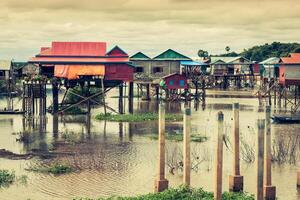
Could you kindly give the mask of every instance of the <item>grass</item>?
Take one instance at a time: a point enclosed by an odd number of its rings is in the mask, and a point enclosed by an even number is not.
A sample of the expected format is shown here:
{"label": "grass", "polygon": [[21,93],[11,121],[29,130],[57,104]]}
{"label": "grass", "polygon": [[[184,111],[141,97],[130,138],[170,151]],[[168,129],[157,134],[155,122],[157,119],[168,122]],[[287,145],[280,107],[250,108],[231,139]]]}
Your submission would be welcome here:
{"label": "grass", "polygon": [[36,167],[28,169],[30,171],[44,173],[48,173],[56,175],[59,175],[69,173],[75,170],[71,167],[65,164],[62,164],[56,163],[54,164],[53,164],[47,167],[42,167],[38,168]]}
{"label": "grass", "polygon": [[[151,193],[146,195],[142,195],[134,197],[115,197],[103,198],[99,198],[96,200],[213,200],[213,193],[205,191],[202,188],[198,189],[189,188],[185,186],[182,186],[176,189],[169,189],[163,192],[159,193]],[[234,193],[225,192],[222,196],[222,200],[254,200],[254,196],[246,193]],[[93,199],[86,198],[83,198],[79,199],[76,200],[91,200]]]}
{"label": "grass", "polygon": [[0,170],[0,187],[3,187],[8,186],[14,182],[16,178],[15,174],[12,170],[12,172],[10,172],[7,170]]}
{"label": "grass", "polygon": [[[147,121],[158,120],[158,114],[156,113],[147,113],[129,114],[115,114],[107,113],[106,115],[102,113],[99,114],[95,116],[97,120],[102,120],[120,122],[140,122]],[[165,119],[168,121],[181,121],[183,120],[183,116],[179,114],[166,114]]]}
{"label": "grass", "polygon": [[[167,134],[166,136],[166,140],[169,140],[178,142],[183,141],[183,134]],[[207,136],[203,136],[198,134],[192,134],[191,137],[191,141],[193,142],[197,142],[202,143],[200,142],[205,142],[209,139],[208,138]],[[158,135],[150,135],[149,137],[154,140],[158,140]]]}

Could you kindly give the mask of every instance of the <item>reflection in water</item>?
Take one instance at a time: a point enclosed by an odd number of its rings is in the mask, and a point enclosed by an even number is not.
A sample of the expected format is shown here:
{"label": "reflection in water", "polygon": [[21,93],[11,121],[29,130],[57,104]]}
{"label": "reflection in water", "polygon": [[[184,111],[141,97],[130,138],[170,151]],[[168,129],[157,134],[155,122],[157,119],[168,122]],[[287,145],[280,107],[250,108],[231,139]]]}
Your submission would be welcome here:
{"label": "reflection in water", "polygon": [[[38,118],[26,120],[19,116],[0,116],[0,125],[2,129],[0,136],[0,147],[16,153],[24,153],[32,151],[46,151],[57,155],[51,158],[44,159],[38,158],[18,161],[1,159],[0,168],[12,169],[21,174],[27,174],[29,183],[27,187],[15,185],[0,191],[1,199],[71,199],[77,196],[94,198],[99,196],[116,195],[128,195],[148,193],[153,191],[153,181],[157,172],[157,140],[152,140],[147,136],[158,133],[158,125],[156,121],[139,123],[127,123],[95,121],[93,114],[102,112],[102,108],[95,108],[90,116],[81,115],[75,116],[48,116],[42,120]],[[192,178],[191,186],[202,187],[206,190],[212,190],[213,184],[212,164],[216,132],[216,113],[222,109],[225,117],[225,130],[228,140],[228,148],[224,148],[224,190],[228,190],[227,176],[232,170],[231,128],[232,120],[232,103],[238,101],[241,109],[240,118],[241,142],[245,144],[241,151],[241,172],[244,176],[245,182],[245,191],[255,193],[255,167],[252,154],[256,155],[255,150],[256,127],[255,123],[257,119],[265,116],[263,107],[258,107],[257,99],[229,99],[221,98],[217,99],[207,98],[205,110],[199,109],[199,103],[191,102],[192,112],[192,134],[201,134],[208,137],[208,141],[203,143],[193,143],[191,148],[193,164]],[[288,125],[272,124],[273,156],[276,165],[273,165],[273,181],[277,188],[279,198],[296,199],[298,194],[295,188],[297,168],[294,164],[299,164],[300,151],[299,146],[300,139],[298,135],[300,128],[299,124]],[[171,188],[180,185],[182,179],[181,168],[182,142],[167,141],[167,168],[169,172],[167,175]],[[49,165],[55,162],[63,162],[72,166],[77,170],[73,173],[59,176],[29,172],[25,170],[31,166],[35,167]],[[134,105],[134,112],[158,112],[158,103],[154,101],[139,101],[135,98]],[[166,122],[166,134],[182,134],[182,122]],[[166,104],[166,112],[181,113],[185,104],[172,102]],[[25,142],[15,141],[19,136],[11,133],[28,132],[28,137]],[[116,109],[119,100],[111,97],[108,103]],[[124,101],[124,106],[128,104]]]}

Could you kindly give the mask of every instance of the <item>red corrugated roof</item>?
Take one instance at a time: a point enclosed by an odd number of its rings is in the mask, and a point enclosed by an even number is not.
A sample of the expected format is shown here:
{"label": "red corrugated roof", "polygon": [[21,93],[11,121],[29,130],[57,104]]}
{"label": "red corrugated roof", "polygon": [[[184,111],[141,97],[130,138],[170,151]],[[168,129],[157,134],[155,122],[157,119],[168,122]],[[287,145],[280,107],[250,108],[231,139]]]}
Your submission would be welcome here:
{"label": "red corrugated roof", "polygon": [[40,54],[38,55],[43,56],[105,56],[106,52],[106,43],[104,42],[52,42],[52,47],[50,48],[42,48]]}
{"label": "red corrugated roof", "polygon": [[290,57],[283,57],[281,58],[281,62],[285,64],[300,64],[300,53],[292,53],[291,52]]}
{"label": "red corrugated roof", "polygon": [[112,63],[125,62],[129,62],[129,58],[127,57],[100,57],[96,58],[82,57],[34,57],[30,59],[29,62],[34,63]]}

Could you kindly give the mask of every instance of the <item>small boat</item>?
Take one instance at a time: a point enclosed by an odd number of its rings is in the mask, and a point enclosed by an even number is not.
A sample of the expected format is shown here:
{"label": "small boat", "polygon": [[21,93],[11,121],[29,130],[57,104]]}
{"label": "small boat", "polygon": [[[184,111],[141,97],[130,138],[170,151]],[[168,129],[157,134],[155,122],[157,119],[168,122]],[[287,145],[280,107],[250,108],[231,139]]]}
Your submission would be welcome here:
{"label": "small boat", "polygon": [[0,110],[0,115],[9,114],[24,114],[25,112],[26,111],[16,110]]}
{"label": "small boat", "polygon": [[300,121],[300,115],[297,115],[291,114],[289,115],[274,115],[271,117],[274,122],[277,123],[299,123]]}

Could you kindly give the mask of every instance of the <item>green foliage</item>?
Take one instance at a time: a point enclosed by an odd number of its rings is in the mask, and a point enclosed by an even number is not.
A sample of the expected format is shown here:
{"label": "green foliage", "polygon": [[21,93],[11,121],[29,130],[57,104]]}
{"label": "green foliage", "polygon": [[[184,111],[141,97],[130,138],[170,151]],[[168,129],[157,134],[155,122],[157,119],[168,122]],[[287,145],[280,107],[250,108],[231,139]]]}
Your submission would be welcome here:
{"label": "green foliage", "polygon": [[[213,200],[213,193],[205,191],[201,188],[200,189],[196,189],[190,188],[186,186],[182,186],[176,189],[169,189],[165,191],[158,193],[152,193],[135,197],[116,197],[102,198],[98,198],[98,200]],[[254,196],[244,193],[234,193],[224,192],[222,198],[224,200],[254,200]],[[93,199],[85,198],[81,198],[77,200],[91,200]]]}
{"label": "green foliage", "polygon": [[204,57],[204,58],[208,57],[209,54],[208,51],[206,51],[201,49],[199,50],[198,51],[198,56],[200,57]]}
{"label": "green foliage", "polygon": [[[183,134],[167,134],[166,136],[166,140],[169,140],[178,142],[183,141]],[[204,142],[208,140],[208,137],[197,134],[192,134],[191,137],[191,141],[193,142],[197,142],[199,143]],[[158,139],[158,135],[153,135],[149,136],[151,139],[156,140]]]}
{"label": "green foliage", "polygon": [[[76,103],[84,99],[82,98],[83,97],[87,96],[88,93],[93,94],[98,92],[102,89],[98,88],[91,87],[89,91],[87,87],[76,86],[76,87],[69,89],[69,91],[66,96],[65,101],[65,102],[70,103]],[[100,97],[101,96],[97,96],[97,97],[90,99],[96,101],[98,101],[99,103]],[[79,96],[83,96],[81,97]]]}
{"label": "green foliage", "polygon": [[217,56],[232,56],[230,57],[238,56],[242,56],[253,61],[257,61],[260,62],[271,57],[281,57],[288,56],[290,52],[291,53],[296,52],[300,53],[300,44],[298,43],[286,43],[274,42],[270,44],[267,43],[263,45],[260,45],[254,46],[248,49],[244,49],[241,53],[231,52],[225,54],[221,54]]}
{"label": "green foliage", "polygon": [[254,61],[262,61],[268,58],[273,57],[281,57],[288,56],[289,53],[292,53],[296,51],[300,48],[300,44],[296,43],[287,43],[273,42],[272,44],[268,44],[268,43],[263,45],[257,46],[251,47],[253,48],[246,49],[240,54],[245,57]]}
{"label": "green foliage", "polygon": [[[158,114],[156,113],[145,113],[127,114],[115,114],[107,113],[106,115],[102,113],[101,113],[97,115],[96,114],[96,119],[99,120],[103,120],[119,122],[141,122],[145,121],[158,120]],[[168,121],[182,121],[183,117],[182,115],[178,114],[166,114],[165,119]]]}
{"label": "green foliage", "polygon": [[10,172],[7,170],[0,170],[0,187],[8,186],[14,182],[16,177],[14,172],[12,172],[14,171]]}
{"label": "green foliage", "polygon": [[29,171],[44,173],[48,173],[57,175],[69,173],[73,171],[74,171],[72,167],[68,165],[65,164],[55,163],[47,167],[41,167],[37,168],[37,167],[26,169]]}

